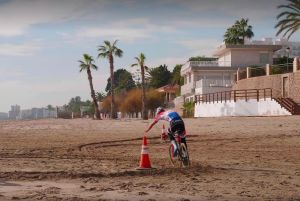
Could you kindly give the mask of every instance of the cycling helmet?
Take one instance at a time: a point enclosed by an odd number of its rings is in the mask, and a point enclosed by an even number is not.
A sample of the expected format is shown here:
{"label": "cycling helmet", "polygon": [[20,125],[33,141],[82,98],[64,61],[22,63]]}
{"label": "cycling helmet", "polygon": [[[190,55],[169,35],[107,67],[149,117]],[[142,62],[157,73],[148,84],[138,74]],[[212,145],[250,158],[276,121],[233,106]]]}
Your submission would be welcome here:
{"label": "cycling helmet", "polygon": [[166,110],[162,107],[158,107],[156,110],[155,116],[156,115],[157,115],[161,112],[165,111]]}

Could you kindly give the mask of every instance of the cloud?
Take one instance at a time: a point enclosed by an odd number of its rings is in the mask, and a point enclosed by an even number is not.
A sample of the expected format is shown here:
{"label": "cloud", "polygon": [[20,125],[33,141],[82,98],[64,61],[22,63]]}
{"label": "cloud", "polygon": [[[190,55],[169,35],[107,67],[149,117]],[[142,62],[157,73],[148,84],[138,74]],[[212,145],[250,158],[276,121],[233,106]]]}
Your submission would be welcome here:
{"label": "cloud", "polygon": [[286,0],[261,0],[257,1],[241,0],[200,0],[202,1],[196,0],[191,0],[183,2],[179,0],[175,0],[184,7],[197,12],[201,15],[201,13],[207,14],[212,12],[216,14],[216,16],[224,16],[228,18],[244,16],[242,17],[248,17],[255,20],[260,20],[265,17],[276,16],[277,6],[282,4],[286,4]]}
{"label": "cloud", "polygon": [[88,28],[78,31],[77,37],[82,38],[108,38],[119,39],[123,41],[131,42],[135,40],[149,38],[151,37],[150,33],[145,29],[139,28],[118,28],[116,27],[104,28],[90,27],[92,28]]}
{"label": "cloud", "polygon": [[20,79],[20,78],[25,76],[27,75],[21,67],[18,67],[10,68],[6,66],[1,66],[4,64],[0,65],[0,75],[6,75],[0,77],[0,81],[7,80],[11,80]]}
{"label": "cloud", "polygon": [[190,56],[198,56],[203,55],[208,56],[212,55],[213,51],[223,42],[216,39],[196,39],[192,40],[185,40],[177,41],[177,43],[185,47],[190,50]]}
{"label": "cloud", "polygon": [[21,1],[17,0],[13,0],[5,3],[0,4],[0,25],[1,23],[0,36],[6,37],[23,35],[28,29],[32,25],[44,23],[57,23],[68,20],[76,18],[82,16],[93,6],[96,1],[90,0],[88,4],[86,1],[78,0],[72,0],[72,2],[68,0],[59,0],[61,1],[53,0],[23,0]]}
{"label": "cloud", "polygon": [[0,44],[0,56],[28,56],[32,55],[39,50],[40,50],[41,47],[36,43],[25,43],[23,44]]}
{"label": "cloud", "polygon": [[[236,18],[247,17],[256,22],[260,22],[264,18],[274,16],[274,21],[277,14],[277,10],[276,6],[282,4],[287,3],[283,0],[261,0],[258,2],[246,0],[229,0],[225,1],[215,0],[189,0],[185,1],[179,0],[165,0],[161,1],[155,0],[151,1],[131,0],[114,1],[104,0],[12,0],[0,4],[0,21],[1,27],[0,32],[0,36],[16,36],[23,35],[28,30],[30,26],[45,23],[51,23],[55,24],[76,19],[90,19],[90,21],[105,22],[122,21],[117,23],[121,27],[124,25],[123,20],[129,28],[132,23],[149,24],[149,20],[142,19],[147,18],[158,23],[155,25],[161,25],[158,30],[169,29],[168,25],[172,24],[172,29],[177,28],[173,26],[195,25],[211,27],[222,27],[226,24],[232,23]],[[124,20],[135,17],[138,18],[137,20],[125,21]]]}
{"label": "cloud", "polygon": [[163,26],[151,23],[149,19],[145,18],[137,18],[131,19],[121,20],[117,22],[102,25],[92,26],[80,28],[72,34],[65,32],[56,32],[63,38],[65,42],[77,44],[78,42],[83,41],[98,39],[104,38],[107,39],[118,39],[124,42],[132,43],[138,40],[149,39],[153,39],[151,40],[157,39],[157,34],[173,34],[179,32],[175,26]]}

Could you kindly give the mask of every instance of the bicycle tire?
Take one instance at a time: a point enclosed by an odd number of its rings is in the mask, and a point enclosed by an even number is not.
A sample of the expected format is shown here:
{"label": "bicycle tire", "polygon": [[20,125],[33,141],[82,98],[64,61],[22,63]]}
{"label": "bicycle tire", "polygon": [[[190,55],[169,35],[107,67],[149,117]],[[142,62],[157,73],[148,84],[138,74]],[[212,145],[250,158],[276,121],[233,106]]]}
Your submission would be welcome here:
{"label": "bicycle tire", "polygon": [[181,149],[180,154],[181,160],[183,167],[188,167],[190,166],[190,162],[188,150],[185,144],[183,142],[180,146],[180,151]]}
{"label": "bicycle tire", "polygon": [[178,153],[176,157],[174,157],[174,148],[172,144],[170,144],[169,147],[169,154],[170,160],[173,166],[177,167],[181,167],[182,165],[181,158],[180,160],[181,153]]}

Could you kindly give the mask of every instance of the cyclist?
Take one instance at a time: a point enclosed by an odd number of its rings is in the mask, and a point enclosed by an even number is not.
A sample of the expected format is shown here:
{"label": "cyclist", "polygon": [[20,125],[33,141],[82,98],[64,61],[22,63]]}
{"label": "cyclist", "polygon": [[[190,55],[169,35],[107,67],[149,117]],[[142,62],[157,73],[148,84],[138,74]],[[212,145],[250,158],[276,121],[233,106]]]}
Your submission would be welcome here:
{"label": "cyclist", "polygon": [[155,117],[153,122],[150,124],[148,128],[145,132],[148,133],[156,123],[160,120],[164,120],[169,122],[170,123],[170,127],[168,129],[168,136],[174,148],[174,156],[178,155],[177,154],[178,147],[176,146],[174,134],[176,133],[174,132],[178,132],[178,134],[181,138],[181,142],[185,144],[187,148],[187,146],[185,136],[186,135],[185,126],[183,121],[179,114],[177,112],[169,110],[166,110],[162,107],[158,107],[156,111]]}

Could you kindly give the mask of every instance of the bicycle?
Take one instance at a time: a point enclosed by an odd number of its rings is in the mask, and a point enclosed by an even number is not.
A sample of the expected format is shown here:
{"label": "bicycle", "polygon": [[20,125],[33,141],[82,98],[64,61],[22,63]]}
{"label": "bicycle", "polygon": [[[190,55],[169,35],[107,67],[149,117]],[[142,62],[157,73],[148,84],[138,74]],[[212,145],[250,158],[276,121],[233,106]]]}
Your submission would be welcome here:
{"label": "bicycle", "polygon": [[181,143],[181,138],[178,133],[179,132],[175,132],[174,137],[175,139],[175,143],[178,149],[177,150],[176,156],[174,156],[174,148],[173,144],[170,144],[169,149],[169,155],[171,162],[174,165],[172,166],[183,167],[188,167],[190,166],[190,162],[189,155],[187,147],[184,143]]}

